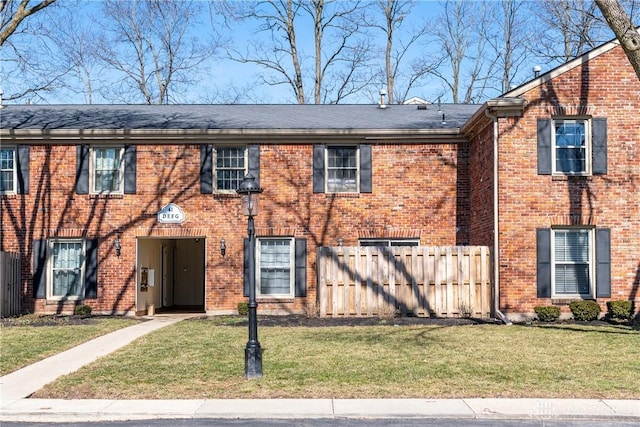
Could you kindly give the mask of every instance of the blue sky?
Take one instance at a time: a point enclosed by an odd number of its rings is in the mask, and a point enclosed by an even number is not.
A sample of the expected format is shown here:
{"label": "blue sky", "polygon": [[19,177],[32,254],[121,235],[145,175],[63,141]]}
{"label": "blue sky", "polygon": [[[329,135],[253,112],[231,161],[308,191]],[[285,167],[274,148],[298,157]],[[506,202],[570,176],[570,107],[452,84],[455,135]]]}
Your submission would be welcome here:
{"label": "blue sky", "polygon": [[[256,65],[239,63],[219,57],[206,63],[198,72],[191,75],[199,82],[190,89],[185,89],[178,94],[177,102],[188,103],[231,102],[229,97],[215,97],[215,91],[224,91],[231,88],[242,88],[250,86],[239,101],[243,103],[294,103],[295,99],[291,88],[287,85],[272,86],[258,84],[259,77],[265,73],[265,69]],[[444,9],[438,0],[417,1],[407,21],[408,26],[416,24],[425,19],[430,21],[434,29],[440,28],[441,23],[438,17]],[[235,47],[242,49],[253,38],[266,38],[269,34],[258,32],[256,22],[234,27],[232,32],[219,23],[215,26],[222,34],[229,37]],[[443,102],[451,102],[450,94],[442,81],[435,77],[432,77],[420,87],[413,89],[406,98],[417,96],[435,102],[441,96]],[[306,58],[307,73],[310,77],[311,55],[313,51],[313,32],[310,21],[297,27],[296,34],[301,57]],[[97,28],[97,24],[93,22],[91,15],[100,9],[101,2],[96,0],[79,0],[73,9],[74,14],[83,24],[92,29]],[[47,93],[43,99],[34,98],[32,102],[43,103],[86,103],[84,95],[68,92]],[[349,103],[377,102],[379,90],[385,86],[381,81],[370,83],[365,94],[358,97],[349,98],[340,102]],[[515,81],[519,84],[530,78],[532,65],[541,65],[543,73],[555,65],[546,65],[528,56]],[[201,2],[204,7],[202,23],[192,29],[192,34],[208,33],[211,27],[208,18],[207,3]],[[410,55],[414,57],[428,57],[439,54],[434,49],[435,44],[424,47],[416,46]],[[20,74],[15,74],[1,83],[6,94],[17,92],[14,87],[20,84]],[[109,98],[102,98],[96,94],[94,98],[94,103],[106,103],[119,102]],[[308,99],[312,93],[312,87],[308,76],[305,91]],[[375,42],[381,48],[384,43],[384,36],[380,32]],[[376,66],[382,67],[384,59],[383,54],[379,54]],[[487,97],[497,96],[501,93],[496,89],[486,94]],[[75,0],[59,0],[59,4],[73,5]],[[4,71],[10,70],[11,64],[3,60]],[[31,49],[31,44],[27,41],[22,44],[24,49]],[[46,19],[47,14],[40,14],[39,18]],[[63,20],[57,18],[56,23],[64,24]],[[404,68],[408,70],[408,62],[404,62]],[[401,90],[397,86],[396,95]],[[25,98],[18,102],[27,102]],[[483,0],[486,2],[498,0]]]}

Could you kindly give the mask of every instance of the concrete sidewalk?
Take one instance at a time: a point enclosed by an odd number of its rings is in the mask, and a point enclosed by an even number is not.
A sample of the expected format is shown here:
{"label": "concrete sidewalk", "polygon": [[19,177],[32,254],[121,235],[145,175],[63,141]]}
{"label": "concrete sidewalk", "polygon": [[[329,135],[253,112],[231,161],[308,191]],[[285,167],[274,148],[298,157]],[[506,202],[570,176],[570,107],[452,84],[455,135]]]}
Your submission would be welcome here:
{"label": "concrete sidewalk", "polygon": [[157,315],[151,320],[110,333],[0,378],[0,421],[50,422],[107,421],[171,418],[270,418],[277,419],[342,418],[477,418],[621,420],[640,421],[640,400],[532,399],[283,399],[136,400],[95,400],[28,399],[31,394],[62,375],[70,373],[130,343],[143,335],[192,316],[192,315]]}
{"label": "concrete sidewalk", "polygon": [[154,419],[230,418],[235,419],[306,419],[317,418],[342,419],[421,418],[428,419],[451,418],[474,419],[594,420],[611,421],[640,421],[640,401],[557,399],[302,399],[279,399],[243,400],[239,399],[179,400],[71,400],[21,399],[10,402],[3,402],[0,421],[44,422],[111,421]]}

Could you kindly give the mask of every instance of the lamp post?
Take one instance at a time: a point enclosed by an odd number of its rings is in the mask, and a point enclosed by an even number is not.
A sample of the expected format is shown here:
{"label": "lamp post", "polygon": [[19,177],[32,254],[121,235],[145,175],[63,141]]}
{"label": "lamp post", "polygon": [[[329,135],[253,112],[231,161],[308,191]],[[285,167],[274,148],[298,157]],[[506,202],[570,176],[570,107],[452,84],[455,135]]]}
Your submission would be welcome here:
{"label": "lamp post", "polygon": [[236,192],[241,195],[242,202],[241,205],[242,214],[248,217],[248,226],[247,230],[248,236],[248,243],[247,253],[249,297],[248,309],[249,335],[245,350],[245,378],[250,379],[262,377],[262,352],[257,334],[257,309],[255,277],[255,232],[253,216],[258,214],[258,195],[264,190],[259,187],[254,178],[251,174],[247,174],[241,182]]}

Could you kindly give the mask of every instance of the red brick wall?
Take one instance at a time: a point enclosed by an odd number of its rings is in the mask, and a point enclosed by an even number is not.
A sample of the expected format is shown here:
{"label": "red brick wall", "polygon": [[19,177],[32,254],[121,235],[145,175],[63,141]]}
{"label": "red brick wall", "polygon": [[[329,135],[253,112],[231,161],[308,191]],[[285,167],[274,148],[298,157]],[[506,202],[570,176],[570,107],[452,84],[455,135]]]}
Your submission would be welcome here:
{"label": "red brick wall", "polygon": [[487,120],[488,124],[479,134],[474,137],[470,153],[470,199],[471,213],[470,236],[472,245],[493,246],[494,234],[494,208],[493,204],[494,196],[493,188],[494,178],[494,155],[493,124]]}
{"label": "red brick wall", "polygon": [[[30,159],[30,193],[25,196],[2,196],[2,250],[16,250],[23,254],[24,311],[60,311],[71,307],[32,299],[32,240],[56,237],[86,237],[99,239],[98,299],[85,301],[97,312],[133,312],[136,304],[136,237],[206,237],[206,263],[205,306],[207,310],[231,311],[244,299],[242,292],[243,239],[246,235],[246,218],[239,214],[239,199],[234,195],[200,194],[199,169],[200,152],[198,144],[170,145],[140,144],[137,148],[137,193],[107,198],[74,194],[76,150],[74,145],[32,145]],[[261,300],[261,310],[302,311],[308,301],[316,301],[315,252],[319,245],[337,245],[337,239],[342,237],[345,246],[357,244],[358,237],[418,237],[423,245],[453,245],[469,233],[468,219],[460,211],[467,211],[468,202],[458,196],[469,192],[467,173],[468,149],[458,150],[457,144],[373,144],[373,193],[354,195],[312,194],[312,144],[262,144],[260,182],[264,189],[260,214],[254,219],[258,235],[290,235],[307,239],[307,274],[308,298],[284,302]],[[171,201],[185,210],[186,220],[183,224],[158,224],[155,213]],[[118,235],[123,246],[121,257],[115,257],[113,242]],[[219,248],[222,237],[226,240],[227,254],[222,258]],[[458,172],[459,164],[466,169]]]}
{"label": "red brick wall", "polygon": [[[552,80],[523,94],[528,103],[522,118],[500,119],[500,135],[499,152],[500,164],[499,181],[501,306],[508,312],[533,312],[534,306],[551,304],[552,300],[536,298],[536,228],[548,228],[552,225],[570,225],[569,215],[581,215],[586,225],[590,216],[596,227],[611,228],[611,261],[612,299],[634,299],[640,301],[640,83],[622,50],[618,47],[556,77]],[[536,120],[562,114],[570,115],[578,113],[607,118],[608,146],[608,174],[589,177],[559,178],[537,174],[536,141]],[[604,311],[607,298],[599,300]],[[568,307],[564,304],[562,310],[568,313]]]}

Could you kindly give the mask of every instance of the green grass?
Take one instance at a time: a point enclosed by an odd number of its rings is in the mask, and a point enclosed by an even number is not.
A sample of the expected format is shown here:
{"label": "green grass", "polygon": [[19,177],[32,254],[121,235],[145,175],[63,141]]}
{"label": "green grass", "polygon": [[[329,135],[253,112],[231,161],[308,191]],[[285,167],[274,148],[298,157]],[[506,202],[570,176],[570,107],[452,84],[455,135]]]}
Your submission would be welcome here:
{"label": "green grass", "polygon": [[48,316],[47,320],[48,326],[33,326],[42,324],[43,317],[31,315],[18,318],[13,322],[21,326],[1,327],[0,332],[1,336],[0,359],[0,376],[11,372],[82,343],[94,338],[124,327],[136,324],[139,320],[128,318],[107,317],[103,318],[92,318],[90,324],[75,325],[66,316],[54,317]]}
{"label": "green grass", "polygon": [[416,397],[422,398],[503,397],[590,398],[640,399],[640,332],[624,326],[502,326],[496,325],[426,326],[294,327],[260,327],[259,338],[263,348],[263,379],[243,380],[246,327],[230,326],[214,320],[199,319],[180,322],[143,337],[125,348],[45,387],[35,397],[68,398],[186,399],[207,398],[361,398]]}

